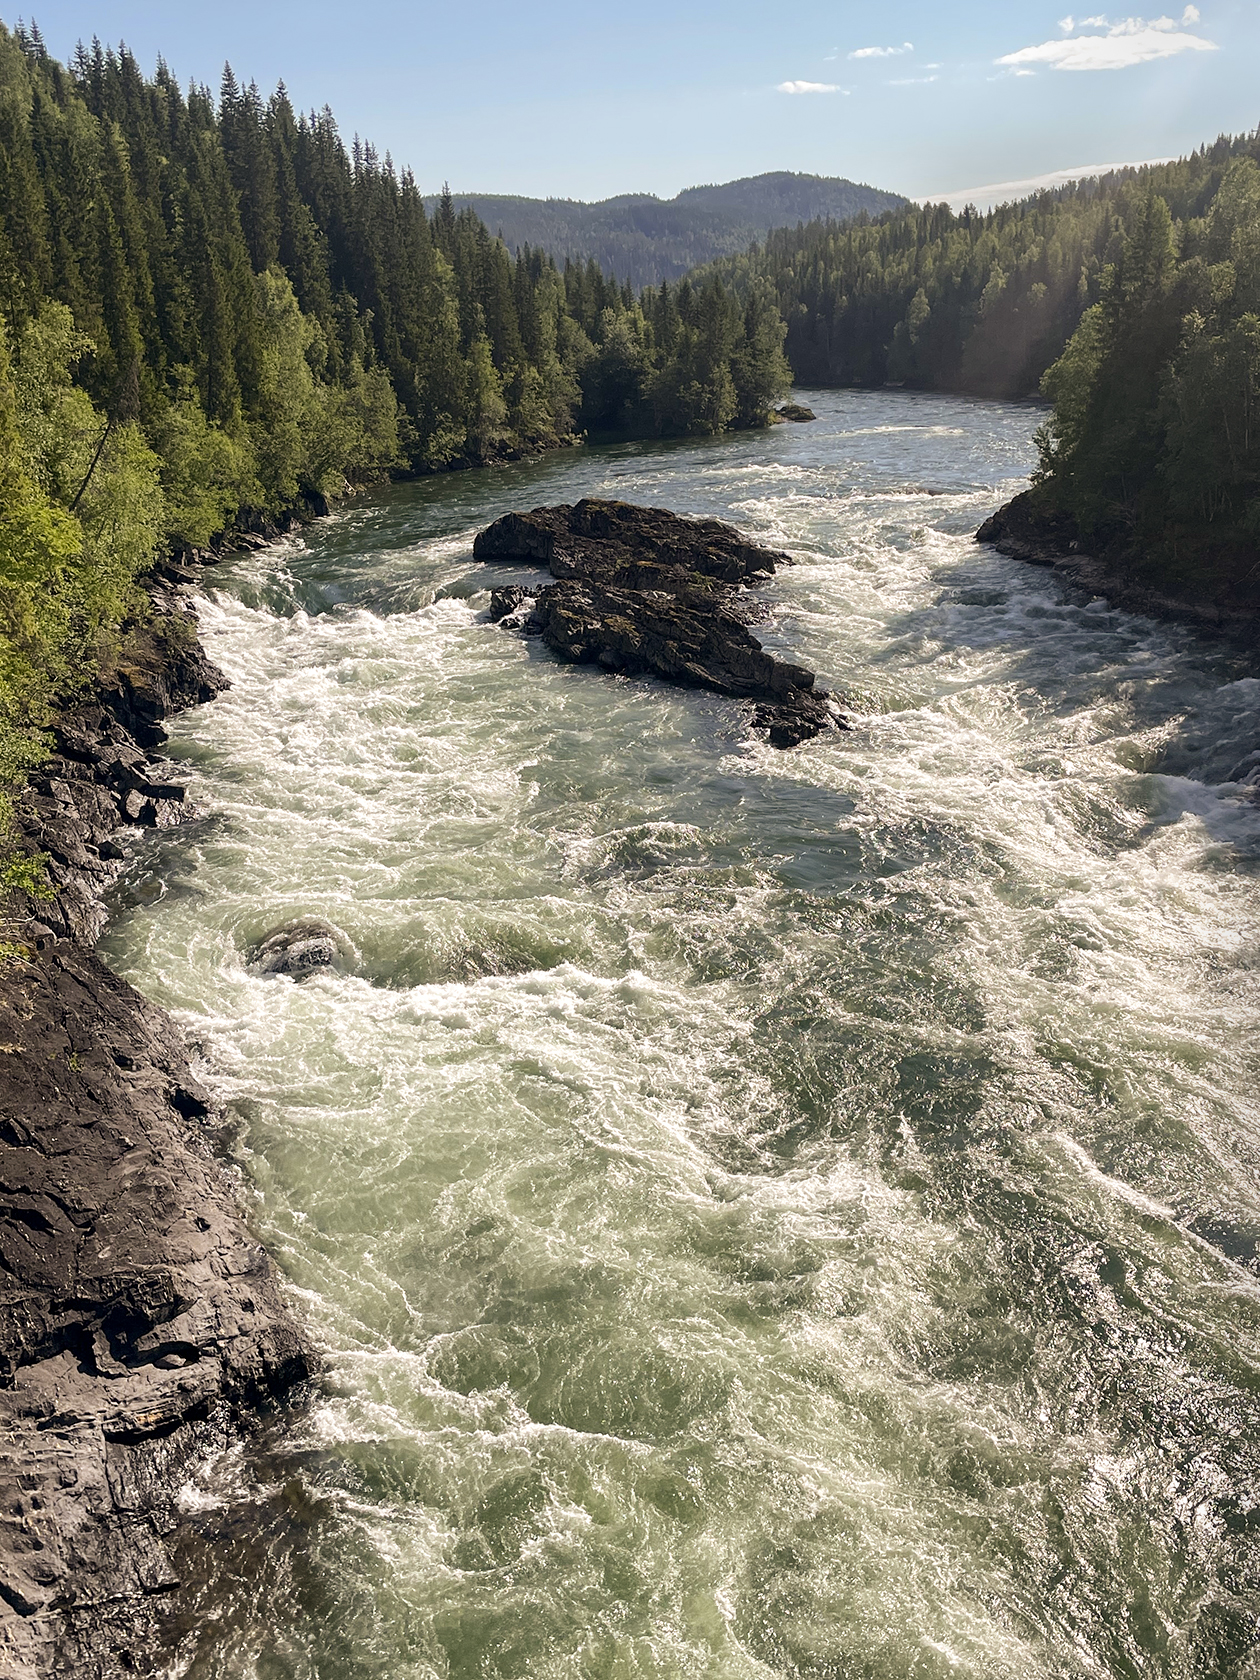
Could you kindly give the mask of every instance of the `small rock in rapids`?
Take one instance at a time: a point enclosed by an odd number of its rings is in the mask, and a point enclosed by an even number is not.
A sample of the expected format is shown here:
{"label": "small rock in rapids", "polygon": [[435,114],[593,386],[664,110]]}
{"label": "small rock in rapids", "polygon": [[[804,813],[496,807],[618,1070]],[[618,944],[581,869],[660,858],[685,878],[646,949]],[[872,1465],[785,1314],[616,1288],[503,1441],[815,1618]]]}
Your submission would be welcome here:
{"label": "small rock in rapids", "polygon": [[305,917],[293,920],[272,930],[254,945],[249,954],[249,968],[260,974],[287,974],[299,979],[317,971],[336,967],[350,949],[349,942],[341,931],[328,922],[316,917]]}
{"label": "small rock in rapids", "polygon": [[516,586],[507,586],[491,590],[490,620],[497,623],[513,617],[521,612],[522,608],[533,603],[537,594],[537,590],[529,590]]}

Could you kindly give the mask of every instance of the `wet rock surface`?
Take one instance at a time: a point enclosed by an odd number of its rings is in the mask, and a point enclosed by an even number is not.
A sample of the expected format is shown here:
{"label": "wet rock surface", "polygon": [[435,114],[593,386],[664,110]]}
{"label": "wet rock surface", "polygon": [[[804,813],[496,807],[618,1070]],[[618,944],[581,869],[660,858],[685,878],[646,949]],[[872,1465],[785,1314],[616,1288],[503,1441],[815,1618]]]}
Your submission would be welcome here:
{"label": "wet rock surface", "polygon": [[150,1672],[160,1665],[161,1625],[182,1594],[170,1544],[184,1522],[178,1492],[199,1462],[226,1448],[312,1370],[312,1355],[281,1300],[274,1269],[243,1221],[236,1182],[215,1153],[221,1140],[209,1098],[190,1071],[187,1045],[173,1022],[109,970],[90,948],[107,918],[98,898],[126,866],[123,830],[179,823],[189,812],[184,790],[152,753],[163,742],[162,718],[220,692],[227,681],[205,658],[184,599],[170,586],[158,589],[154,621],[128,637],[115,671],[56,727],[54,755],[35,778],[20,815],[27,849],[44,853],[52,895],[9,904],[7,936],[26,955],[0,961],[0,1673],[17,1680],[53,1675],[98,1676]]}
{"label": "wet rock surface", "polygon": [[1070,516],[1040,510],[1030,492],[1023,492],[990,516],[976,533],[976,541],[991,544],[1009,557],[1040,565],[1053,566],[1070,560],[1079,550],[1079,531]]}
{"label": "wet rock surface", "polygon": [[324,969],[336,969],[349,954],[349,941],[341,930],[320,918],[303,916],[272,930],[261,938],[249,953],[249,966],[260,974],[287,975],[299,979]]}
{"label": "wet rock surface", "polygon": [[31,936],[94,943],[108,918],[99,896],[117,881],[126,866],[127,853],[116,837],[121,829],[172,826],[184,821],[188,813],[184,788],[158,752],[166,737],[161,720],[183,709],[210,700],[228,686],[226,677],[207,658],[197,638],[195,619],[176,590],[166,587],[155,590],[156,613],[151,623],[127,636],[119,659],[94,693],[62,715],[52,731],[54,754],[33,774],[17,814],[26,851],[44,855],[53,898],[31,900],[25,907]]}
{"label": "wet rock surface", "polygon": [[988,518],[976,532],[976,541],[991,544],[1008,557],[1050,568],[1120,608],[1156,617],[1187,621],[1237,633],[1247,644],[1254,644],[1260,620],[1260,608],[1235,584],[1211,576],[1207,565],[1189,574],[1174,594],[1144,574],[1141,553],[1119,547],[1100,554],[1085,552],[1084,539],[1072,516],[1044,506],[1035,491],[1022,492]]}
{"label": "wet rock surface", "polygon": [[792,747],[828,728],[845,727],[832,697],[815,689],[815,673],[767,653],[748,627],[766,614],[762,604],[744,592],[748,584],[764,583],[790,557],[749,541],[732,527],[715,520],[690,520],[663,509],[590,499],[575,504],[504,515],[476,537],[474,557],[545,566],[557,581],[534,592],[518,586],[492,591],[490,617],[538,635],[560,658],[627,675],[653,674],[677,685],[703,687],[752,704],[752,720],[778,748]]}

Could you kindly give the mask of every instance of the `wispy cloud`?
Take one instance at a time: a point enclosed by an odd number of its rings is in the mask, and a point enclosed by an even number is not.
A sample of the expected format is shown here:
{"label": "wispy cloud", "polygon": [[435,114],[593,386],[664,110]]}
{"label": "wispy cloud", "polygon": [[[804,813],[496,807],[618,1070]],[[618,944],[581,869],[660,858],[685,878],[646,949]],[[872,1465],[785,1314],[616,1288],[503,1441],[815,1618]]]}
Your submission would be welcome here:
{"label": "wispy cloud", "polygon": [[798,80],[791,80],[777,84],[776,91],[791,95],[816,94],[830,94],[844,91],[836,85],[810,81]]}
{"label": "wispy cloud", "polygon": [[874,59],[900,56],[914,51],[913,43],[905,42],[900,46],[878,47],[867,47],[851,51],[848,56],[852,60]]}
{"label": "wispy cloud", "polygon": [[934,74],[929,76],[890,79],[887,85],[892,86],[902,86],[923,85],[933,83],[940,79]]}
{"label": "wispy cloud", "polygon": [[1131,17],[1113,22],[1101,15],[1078,20],[1069,15],[1058,24],[1065,37],[1025,48],[997,59],[999,65],[1028,73],[1028,67],[1042,65],[1061,71],[1096,71],[1120,69],[1189,52],[1218,51],[1216,43],[1187,31],[1202,20],[1197,7],[1188,5],[1179,22],[1167,16],[1149,19]]}

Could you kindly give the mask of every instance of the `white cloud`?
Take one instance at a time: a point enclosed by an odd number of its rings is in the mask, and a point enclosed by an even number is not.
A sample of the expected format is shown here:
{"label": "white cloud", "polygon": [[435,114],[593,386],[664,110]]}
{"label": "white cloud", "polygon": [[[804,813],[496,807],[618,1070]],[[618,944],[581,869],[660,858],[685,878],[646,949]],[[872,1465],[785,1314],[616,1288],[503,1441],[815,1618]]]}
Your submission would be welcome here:
{"label": "white cloud", "polygon": [[777,85],[776,91],[791,95],[836,93],[842,91],[837,85],[798,80],[784,82]]}
{"label": "white cloud", "polygon": [[[1188,5],[1179,23],[1166,15],[1155,19],[1127,18],[1113,23],[1103,16],[1077,20],[1069,16],[1059,24],[1068,37],[1025,48],[997,59],[999,65],[1016,68],[1042,64],[1064,71],[1095,71],[1119,69],[1192,51],[1218,51],[1216,44],[1201,36],[1185,32],[1201,19],[1196,8]],[[1082,29],[1102,30],[1106,33],[1075,33]]]}
{"label": "white cloud", "polygon": [[852,60],[858,60],[899,56],[915,51],[912,43],[906,42],[902,46],[880,47],[867,47],[850,52],[848,57]]}
{"label": "white cloud", "polygon": [[923,85],[936,82],[939,78],[935,75],[928,76],[892,79],[888,82],[888,86],[900,86]]}

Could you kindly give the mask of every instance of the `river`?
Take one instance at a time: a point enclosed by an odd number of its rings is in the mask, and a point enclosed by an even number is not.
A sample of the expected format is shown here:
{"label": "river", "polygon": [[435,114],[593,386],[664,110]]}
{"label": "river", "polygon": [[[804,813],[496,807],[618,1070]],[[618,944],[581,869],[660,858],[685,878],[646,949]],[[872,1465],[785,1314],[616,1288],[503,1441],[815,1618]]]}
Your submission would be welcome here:
{"label": "river", "polygon": [[[1135,617],[971,541],[973,529],[1031,470],[1036,410],[909,394],[816,392],[816,423],[712,440],[600,448],[387,489],[288,540],[208,573],[202,635],[233,689],[177,722],[170,750],[204,815],[146,842],[116,898],[106,958],[184,1024],[228,1113],[253,1218],[328,1362],[316,1402],[252,1453],[209,1462],[186,1490],[185,1573],[200,1582],[172,1674],[217,1680],[632,1680],[1042,1680],[1051,1676],[1260,1677],[1260,1103],[1256,1102],[1260,807],[1228,773],[1257,746],[1260,666],[1198,630]],[[488,587],[528,575],[472,562],[472,533],[504,510],[604,494],[728,518],[798,559],[772,582],[766,641],[846,696],[854,726],[783,754],[751,736],[735,703],[563,665],[486,617]],[[350,942],[345,970],[296,983],[247,969],[250,942],[302,913],[331,919]]]}

